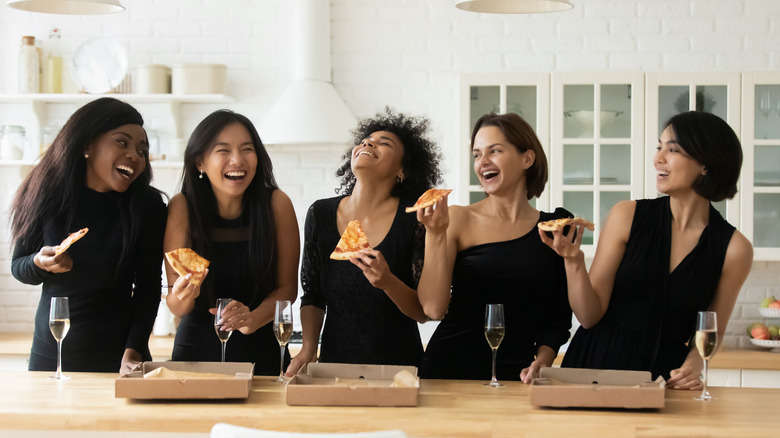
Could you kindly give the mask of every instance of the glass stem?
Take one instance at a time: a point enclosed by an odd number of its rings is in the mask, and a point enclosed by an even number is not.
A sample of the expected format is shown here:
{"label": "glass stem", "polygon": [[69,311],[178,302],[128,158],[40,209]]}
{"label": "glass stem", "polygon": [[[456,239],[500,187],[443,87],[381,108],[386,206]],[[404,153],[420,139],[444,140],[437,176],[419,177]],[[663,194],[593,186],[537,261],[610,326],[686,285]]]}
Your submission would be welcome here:
{"label": "glass stem", "polygon": [[492,352],[492,378],[491,382],[497,382],[496,373],[496,363],[497,349],[493,347]]}
{"label": "glass stem", "polygon": [[57,345],[58,345],[58,349],[57,364],[56,378],[61,378],[62,374],[61,367],[61,346],[62,340],[58,340]]}
{"label": "glass stem", "polygon": [[283,380],[284,378],[284,367],[283,369],[284,362],[284,358],[285,346],[281,344],[280,349],[281,352],[280,357],[280,379]]}
{"label": "glass stem", "polygon": [[707,388],[708,372],[708,359],[704,359],[704,371],[703,386],[702,395],[701,397],[706,399],[710,396]]}
{"label": "glass stem", "polygon": [[221,355],[222,362],[225,362],[226,358],[225,359],[226,349],[226,342],[224,341],[222,341],[222,357]]}

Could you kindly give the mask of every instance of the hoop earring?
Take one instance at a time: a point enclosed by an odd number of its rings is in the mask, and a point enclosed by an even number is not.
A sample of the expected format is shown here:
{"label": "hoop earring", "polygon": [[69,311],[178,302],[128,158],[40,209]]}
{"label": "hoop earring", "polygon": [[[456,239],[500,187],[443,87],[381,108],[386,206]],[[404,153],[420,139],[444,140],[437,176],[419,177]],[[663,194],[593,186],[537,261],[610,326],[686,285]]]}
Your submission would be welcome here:
{"label": "hoop earring", "polygon": [[202,169],[200,171],[199,177],[197,178],[202,179],[203,179],[204,173]]}

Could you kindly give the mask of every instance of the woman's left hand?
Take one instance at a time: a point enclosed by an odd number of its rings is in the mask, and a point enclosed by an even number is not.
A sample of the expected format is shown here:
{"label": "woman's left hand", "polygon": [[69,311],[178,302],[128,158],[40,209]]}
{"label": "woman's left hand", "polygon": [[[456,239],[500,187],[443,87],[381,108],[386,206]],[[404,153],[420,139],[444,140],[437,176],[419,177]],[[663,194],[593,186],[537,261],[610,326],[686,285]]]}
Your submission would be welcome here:
{"label": "woman's left hand", "polygon": [[529,367],[522,369],[520,375],[520,379],[523,383],[527,384],[531,383],[533,379],[539,376],[539,371],[544,365],[539,362],[538,360],[534,360]]}
{"label": "woman's left hand", "polygon": [[360,250],[360,255],[350,259],[350,262],[359,267],[363,272],[368,281],[375,287],[383,290],[390,286],[393,275],[390,271],[389,267],[381,252],[373,249]]}
{"label": "woman's left hand", "polygon": [[699,372],[695,370],[689,365],[684,365],[680,368],[670,371],[670,377],[665,384],[668,388],[680,390],[703,390],[703,384],[699,376]]}
{"label": "woman's left hand", "polygon": [[[221,318],[223,322],[223,329],[227,331],[237,330],[245,335],[251,334],[258,329],[254,325],[251,310],[245,305],[239,301],[233,299],[225,308],[222,313]],[[209,312],[215,316],[217,312],[217,308],[209,308]]]}
{"label": "woman's left hand", "polygon": [[121,376],[125,375],[129,373],[137,367],[142,361],[142,356],[139,352],[135,350],[130,348],[126,348],[122,358],[119,372]]}

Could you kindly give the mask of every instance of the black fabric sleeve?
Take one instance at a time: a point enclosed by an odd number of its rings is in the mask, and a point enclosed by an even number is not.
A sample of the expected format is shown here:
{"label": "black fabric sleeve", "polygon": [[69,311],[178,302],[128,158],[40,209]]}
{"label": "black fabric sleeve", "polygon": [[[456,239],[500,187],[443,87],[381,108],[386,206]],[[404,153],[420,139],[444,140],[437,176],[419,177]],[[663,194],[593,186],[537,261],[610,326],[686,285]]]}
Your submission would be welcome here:
{"label": "black fabric sleeve", "polygon": [[301,307],[311,305],[326,310],[326,301],[321,289],[321,269],[318,248],[318,238],[316,218],[316,209],[317,203],[315,202],[308,210],[304,228],[304,243],[300,276],[303,293],[301,300]]}
{"label": "black fabric sleeve", "polygon": [[143,212],[139,212],[142,220],[134,264],[135,268],[132,302],[132,324],[127,339],[126,348],[131,348],[146,356],[148,355],[148,342],[154,323],[161,297],[161,283],[163,248],[163,240],[167,215],[167,209],[158,193],[150,193]]}
{"label": "black fabric sleeve", "polygon": [[30,247],[17,242],[12,255],[11,270],[13,276],[19,281],[26,284],[37,285],[52,277],[54,274],[38,267],[34,262],[34,258],[40,249],[36,247]]}

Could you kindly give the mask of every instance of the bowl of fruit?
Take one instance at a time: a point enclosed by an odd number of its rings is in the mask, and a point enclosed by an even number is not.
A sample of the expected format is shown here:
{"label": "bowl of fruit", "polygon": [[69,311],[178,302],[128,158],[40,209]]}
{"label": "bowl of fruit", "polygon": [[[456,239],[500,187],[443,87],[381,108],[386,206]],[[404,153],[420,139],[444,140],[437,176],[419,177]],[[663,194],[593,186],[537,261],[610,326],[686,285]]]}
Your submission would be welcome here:
{"label": "bowl of fruit", "polygon": [[762,316],[769,318],[780,318],[780,301],[776,300],[774,296],[766,298],[760,303],[759,311]]}
{"label": "bowl of fruit", "polygon": [[772,352],[780,352],[780,327],[773,325],[768,326],[760,322],[754,322],[747,327],[747,333],[752,344],[764,348],[770,348]]}

